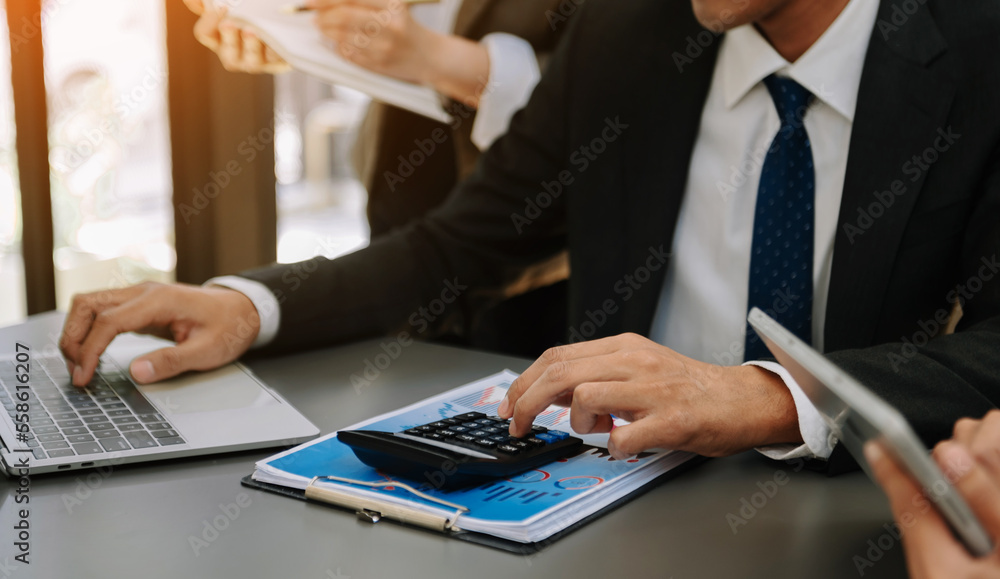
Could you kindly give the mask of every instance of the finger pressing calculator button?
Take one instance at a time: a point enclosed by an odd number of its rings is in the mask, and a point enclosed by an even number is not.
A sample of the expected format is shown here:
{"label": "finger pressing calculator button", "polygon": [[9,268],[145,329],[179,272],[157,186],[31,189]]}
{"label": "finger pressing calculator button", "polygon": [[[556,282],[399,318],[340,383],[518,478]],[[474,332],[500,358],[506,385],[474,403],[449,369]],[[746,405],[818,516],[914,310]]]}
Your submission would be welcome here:
{"label": "finger pressing calculator button", "polygon": [[501,444],[497,446],[497,450],[504,453],[514,455],[518,454],[523,450],[517,447],[507,444]]}

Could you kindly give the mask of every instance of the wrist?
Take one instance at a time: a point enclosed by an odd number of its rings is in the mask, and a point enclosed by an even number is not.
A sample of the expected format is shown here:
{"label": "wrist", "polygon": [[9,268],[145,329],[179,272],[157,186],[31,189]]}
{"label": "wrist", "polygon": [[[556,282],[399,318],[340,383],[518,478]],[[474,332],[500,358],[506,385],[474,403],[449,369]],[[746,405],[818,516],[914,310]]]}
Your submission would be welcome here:
{"label": "wrist", "polygon": [[437,92],[473,108],[477,108],[482,94],[489,80],[490,65],[488,51],[484,45],[456,36],[440,34],[427,30],[429,37],[426,43],[426,62],[423,68],[422,83],[433,88]]}
{"label": "wrist", "polygon": [[729,368],[734,374],[734,386],[752,398],[755,411],[750,413],[751,421],[747,426],[747,440],[752,442],[754,448],[785,444],[801,445],[803,441],[799,426],[798,414],[793,396],[779,375],[757,366],[747,365]]}

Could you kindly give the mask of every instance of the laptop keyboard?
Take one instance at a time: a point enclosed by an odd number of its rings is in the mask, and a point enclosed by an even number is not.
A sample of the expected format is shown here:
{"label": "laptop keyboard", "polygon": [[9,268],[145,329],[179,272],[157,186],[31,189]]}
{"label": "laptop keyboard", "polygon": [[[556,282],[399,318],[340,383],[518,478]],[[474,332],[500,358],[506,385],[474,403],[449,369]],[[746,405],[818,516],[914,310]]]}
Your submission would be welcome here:
{"label": "laptop keyboard", "polygon": [[[91,382],[84,388],[73,387],[64,360],[59,357],[36,357],[32,361],[29,383],[28,413],[30,429],[26,442],[21,442],[31,448],[35,459],[99,455],[104,453],[182,444],[186,442],[169,423],[136,388],[125,372],[106,360],[102,360],[100,367]],[[13,368],[0,368],[0,403],[13,422],[17,413],[17,382]]]}

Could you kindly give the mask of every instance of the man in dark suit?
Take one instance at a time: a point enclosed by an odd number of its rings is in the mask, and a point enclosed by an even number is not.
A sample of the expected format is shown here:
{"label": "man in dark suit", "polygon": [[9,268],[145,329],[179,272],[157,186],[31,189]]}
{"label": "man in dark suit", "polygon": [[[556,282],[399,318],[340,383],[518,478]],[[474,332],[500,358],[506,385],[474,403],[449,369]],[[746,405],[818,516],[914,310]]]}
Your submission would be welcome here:
{"label": "man in dark suit", "polygon": [[[928,443],[946,437],[955,418],[984,414],[1000,397],[1000,281],[996,281],[1000,244],[1000,74],[993,63],[1000,50],[1000,11],[992,1],[917,1],[695,0],[692,7],[672,2],[590,0],[583,5],[530,102],[446,205],[418,223],[343,259],[270,267],[243,274],[267,295],[178,286],[141,286],[77,298],[68,317],[62,345],[79,384],[87,382],[105,345],[119,332],[153,326],[170,330],[179,345],[132,362],[138,380],[153,381],[190,369],[210,368],[238,357],[257,339],[265,350],[278,352],[389,333],[402,339],[432,334],[457,323],[470,297],[509,286],[523,271],[569,247],[571,266],[568,339],[584,341],[548,351],[515,383],[500,413],[514,418],[516,435],[551,401],[572,406],[573,426],[580,432],[609,430],[612,413],[635,421],[611,433],[611,450],[617,457],[658,445],[718,456],[766,446],[774,457],[828,457],[831,471],[848,466],[850,457],[809,418],[815,412],[750,335],[743,337],[746,307],[761,305],[903,411]],[[964,315],[950,336],[942,330],[956,300]]]}

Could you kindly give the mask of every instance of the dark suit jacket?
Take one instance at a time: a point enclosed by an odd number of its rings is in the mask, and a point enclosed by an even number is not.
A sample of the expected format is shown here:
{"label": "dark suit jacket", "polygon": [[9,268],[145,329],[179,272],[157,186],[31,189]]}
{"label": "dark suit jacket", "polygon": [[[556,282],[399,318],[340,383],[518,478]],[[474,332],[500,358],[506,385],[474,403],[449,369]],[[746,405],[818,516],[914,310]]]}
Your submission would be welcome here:
{"label": "dark suit jacket", "polygon": [[[481,160],[476,171],[441,208],[403,232],[372,242],[371,247],[335,261],[314,260],[305,279],[303,265],[266,268],[245,275],[269,285],[282,302],[281,326],[273,351],[345,341],[403,330],[417,336],[431,335],[467,315],[468,297],[501,287],[525,268],[569,247],[571,264],[569,311],[571,329],[593,331],[594,338],[628,332],[647,334],[660,294],[665,267],[629,293],[622,283],[662,247],[669,252],[702,109],[710,83],[719,42],[695,22],[688,2],[587,0],[527,107],[516,116],[509,132]],[[902,410],[928,445],[950,435],[952,423],[961,416],[981,416],[1000,399],[1000,177],[1000,5],[990,0],[930,0],[902,22],[884,0],[865,61],[852,135],[836,241],[824,340],[829,357]],[[962,287],[964,316],[954,335],[939,335],[933,326]],[[828,464],[833,472],[853,464],[840,446]],[[441,313],[452,293],[462,294]]]}

